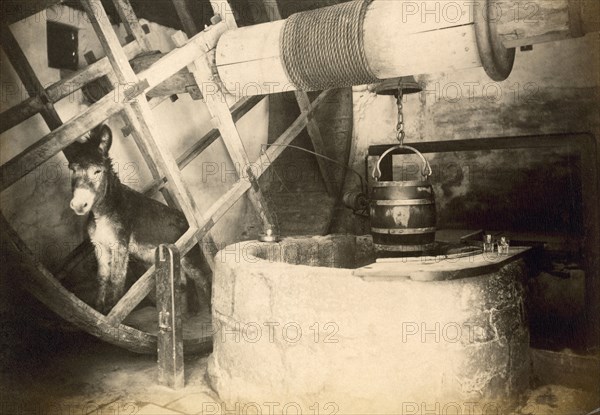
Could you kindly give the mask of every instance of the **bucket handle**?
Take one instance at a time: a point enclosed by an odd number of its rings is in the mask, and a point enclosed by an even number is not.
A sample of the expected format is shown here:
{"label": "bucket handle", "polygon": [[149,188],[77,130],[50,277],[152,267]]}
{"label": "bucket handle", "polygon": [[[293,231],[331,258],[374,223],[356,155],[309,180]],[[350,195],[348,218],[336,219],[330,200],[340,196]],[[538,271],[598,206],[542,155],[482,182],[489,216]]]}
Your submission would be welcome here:
{"label": "bucket handle", "polygon": [[378,181],[382,174],[380,168],[380,164],[383,158],[393,151],[400,149],[406,149],[412,151],[422,159],[424,166],[423,164],[422,176],[426,179],[432,175],[432,169],[427,159],[423,155],[423,154],[413,147],[401,144],[396,146],[392,147],[386,151],[380,156],[372,173],[372,176],[375,181]]}

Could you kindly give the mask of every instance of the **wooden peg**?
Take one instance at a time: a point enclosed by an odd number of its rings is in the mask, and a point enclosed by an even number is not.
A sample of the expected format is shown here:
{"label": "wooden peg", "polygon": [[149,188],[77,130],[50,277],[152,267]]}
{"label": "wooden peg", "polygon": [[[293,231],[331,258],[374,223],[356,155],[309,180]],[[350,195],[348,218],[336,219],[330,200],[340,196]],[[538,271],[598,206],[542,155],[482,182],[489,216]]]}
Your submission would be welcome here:
{"label": "wooden peg", "polygon": [[176,31],[171,37],[172,40],[177,48],[179,48],[183,46],[187,43],[188,39],[188,36],[182,31]]}

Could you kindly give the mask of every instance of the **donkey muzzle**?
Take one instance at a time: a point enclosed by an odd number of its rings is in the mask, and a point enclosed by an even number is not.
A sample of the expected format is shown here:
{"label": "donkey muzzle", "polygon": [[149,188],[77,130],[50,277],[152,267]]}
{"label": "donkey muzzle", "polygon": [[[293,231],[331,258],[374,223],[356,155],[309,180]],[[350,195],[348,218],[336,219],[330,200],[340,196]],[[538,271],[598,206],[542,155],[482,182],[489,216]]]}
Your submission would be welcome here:
{"label": "donkey muzzle", "polygon": [[85,189],[76,189],[73,193],[73,198],[70,203],[71,209],[78,215],[82,216],[90,212],[93,205],[94,199],[94,193],[89,190]]}

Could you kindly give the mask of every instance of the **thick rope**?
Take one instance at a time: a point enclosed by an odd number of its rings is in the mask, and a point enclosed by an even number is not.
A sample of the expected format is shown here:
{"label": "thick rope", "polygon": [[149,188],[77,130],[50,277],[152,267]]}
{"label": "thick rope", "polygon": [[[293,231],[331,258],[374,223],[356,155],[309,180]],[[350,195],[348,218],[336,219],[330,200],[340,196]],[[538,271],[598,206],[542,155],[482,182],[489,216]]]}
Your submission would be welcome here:
{"label": "thick rope", "polygon": [[369,67],[364,51],[363,24],[366,11],[371,0],[357,0],[337,5],[295,14],[288,18],[283,29],[280,45],[282,59],[290,80],[297,89],[308,91],[313,90],[321,90],[373,83],[378,80]]}

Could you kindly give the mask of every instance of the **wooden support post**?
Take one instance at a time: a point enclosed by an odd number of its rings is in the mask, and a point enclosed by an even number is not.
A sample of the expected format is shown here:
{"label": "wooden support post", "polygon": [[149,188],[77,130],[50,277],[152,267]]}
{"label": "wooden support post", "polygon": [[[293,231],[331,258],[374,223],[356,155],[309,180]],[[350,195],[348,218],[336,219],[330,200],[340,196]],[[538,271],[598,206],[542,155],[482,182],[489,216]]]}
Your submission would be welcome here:
{"label": "wooden support post", "polygon": [[182,307],[181,308],[183,282],[181,271],[181,261],[179,251],[175,245],[160,245],[156,251],[156,286],[159,329],[157,341],[158,361],[158,384],[174,389],[181,389],[185,386],[184,375]]}

